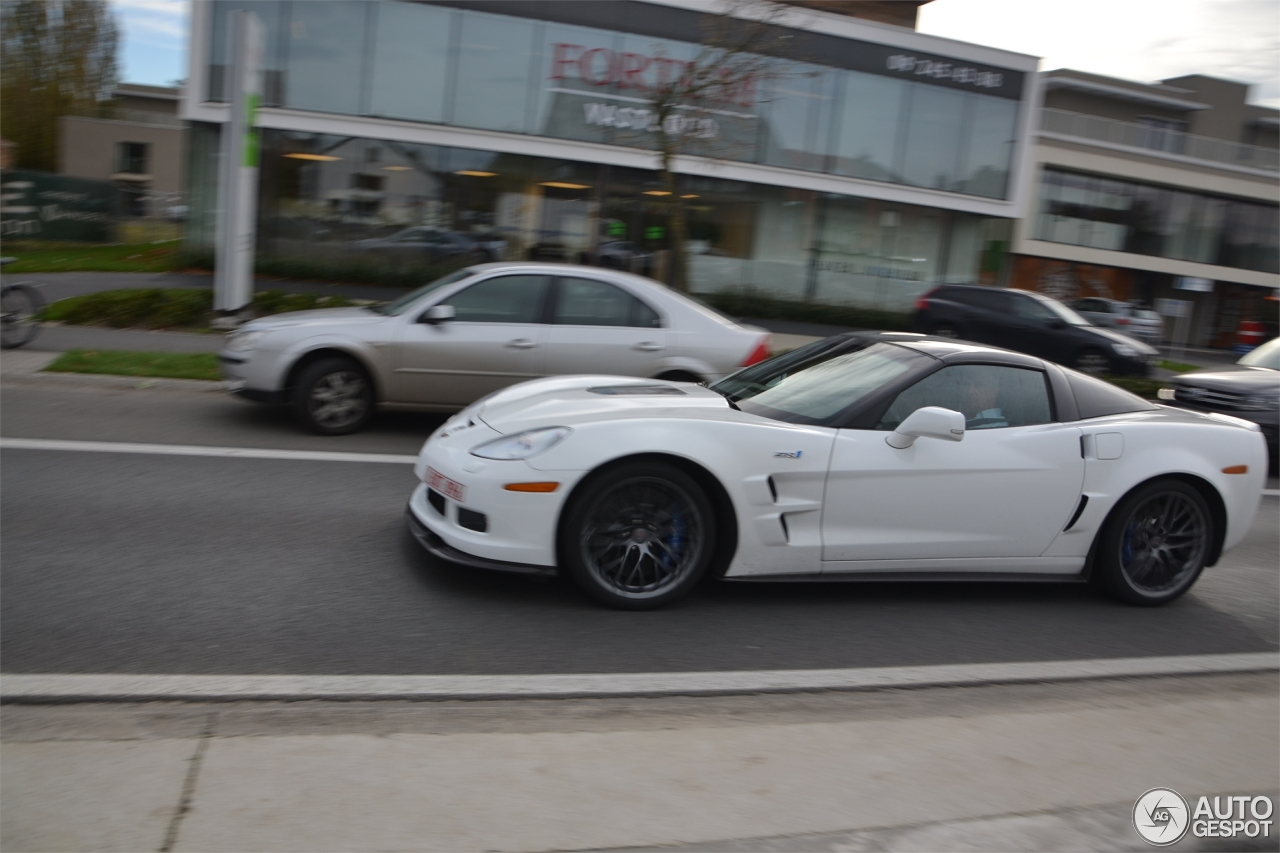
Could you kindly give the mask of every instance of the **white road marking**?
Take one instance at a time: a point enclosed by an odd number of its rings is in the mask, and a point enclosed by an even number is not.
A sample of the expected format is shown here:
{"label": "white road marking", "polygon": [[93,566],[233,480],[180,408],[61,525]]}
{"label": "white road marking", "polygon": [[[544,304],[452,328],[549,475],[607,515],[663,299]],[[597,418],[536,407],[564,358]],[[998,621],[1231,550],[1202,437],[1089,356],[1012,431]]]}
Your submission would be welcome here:
{"label": "white road marking", "polygon": [[1270,671],[1280,668],[1280,656],[1275,653],[1234,654],[847,669],[549,675],[431,675],[361,676],[38,674],[0,674],[0,702],[182,700],[429,699],[699,695],[927,687],[1132,677]]}
{"label": "white road marking", "polygon": [[348,462],[390,463],[411,465],[416,462],[416,456],[386,454],[246,448],[133,443],[11,438],[0,438],[0,449],[20,449],[190,456]]}

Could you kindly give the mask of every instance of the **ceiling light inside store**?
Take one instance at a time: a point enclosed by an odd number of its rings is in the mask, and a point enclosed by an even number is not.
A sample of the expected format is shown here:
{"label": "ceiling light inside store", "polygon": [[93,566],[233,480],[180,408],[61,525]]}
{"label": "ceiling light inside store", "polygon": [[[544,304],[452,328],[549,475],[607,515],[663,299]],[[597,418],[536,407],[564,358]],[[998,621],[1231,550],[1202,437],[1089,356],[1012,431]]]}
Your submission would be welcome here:
{"label": "ceiling light inside store", "polygon": [[384,170],[395,171],[404,171],[411,170],[412,167],[405,166],[399,165],[391,165],[383,167]]}
{"label": "ceiling light inside store", "polygon": [[453,173],[459,175],[477,177],[492,177],[497,175],[498,173],[486,171],[474,170],[458,170]]}
{"label": "ceiling light inside store", "polygon": [[554,181],[549,181],[545,182],[541,182],[539,185],[552,188],[573,189],[589,189],[591,185],[586,185],[574,183]]}
{"label": "ceiling light inside store", "polygon": [[680,196],[683,199],[695,199],[701,197],[696,194],[685,194]]}
{"label": "ceiling light inside store", "polygon": [[667,196],[672,194],[668,191],[658,190],[651,190],[649,191],[644,191],[643,194],[651,196]]}
{"label": "ceiling light inside store", "polygon": [[337,156],[299,152],[285,153],[283,156],[288,158],[311,161],[329,162],[343,159]]}

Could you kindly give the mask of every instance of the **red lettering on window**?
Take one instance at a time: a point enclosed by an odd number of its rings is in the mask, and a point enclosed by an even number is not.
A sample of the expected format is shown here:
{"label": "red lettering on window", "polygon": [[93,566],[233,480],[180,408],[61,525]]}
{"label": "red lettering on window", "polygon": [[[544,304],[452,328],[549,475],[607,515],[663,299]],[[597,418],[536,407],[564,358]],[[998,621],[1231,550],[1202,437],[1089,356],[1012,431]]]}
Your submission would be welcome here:
{"label": "red lettering on window", "polygon": [[578,60],[569,56],[568,54],[570,50],[581,50],[583,46],[565,43],[555,43],[553,46],[552,72],[551,79],[556,80],[563,79],[562,69],[566,66],[570,66],[576,63]]}
{"label": "red lettering on window", "polygon": [[624,53],[621,58],[620,65],[621,70],[620,79],[621,87],[647,91],[649,87],[642,75],[648,69],[653,61],[647,56],[634,53]]}
{"label": "red lettering on window", "polygon": [[[616,74],[615,57],[613,51],[603,48],[596,48],[585,51],[579,58],[578,63],[579,77],[585,82],[597,86],[607,85],[614,81]],[[592,69],[596,55],[601,55],[605,62],[604,73],[598,80],[593,76]]]}

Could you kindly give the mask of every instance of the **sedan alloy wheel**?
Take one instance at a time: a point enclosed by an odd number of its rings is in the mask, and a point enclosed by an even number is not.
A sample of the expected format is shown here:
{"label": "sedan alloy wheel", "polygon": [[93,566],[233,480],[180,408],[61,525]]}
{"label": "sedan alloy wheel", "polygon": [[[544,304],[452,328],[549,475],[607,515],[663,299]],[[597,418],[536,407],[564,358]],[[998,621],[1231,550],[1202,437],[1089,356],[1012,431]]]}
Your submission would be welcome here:
{"label": "sedan alloy wheel", "polygon": [[374,401],[371,384],[365,372],[355,363],[346,359],[327,359],[308,366],[301,374],[294,399],[294,414],[303,425],[316,432],[333,435],[345,434],[356,431],[365,424],[372,412]]}

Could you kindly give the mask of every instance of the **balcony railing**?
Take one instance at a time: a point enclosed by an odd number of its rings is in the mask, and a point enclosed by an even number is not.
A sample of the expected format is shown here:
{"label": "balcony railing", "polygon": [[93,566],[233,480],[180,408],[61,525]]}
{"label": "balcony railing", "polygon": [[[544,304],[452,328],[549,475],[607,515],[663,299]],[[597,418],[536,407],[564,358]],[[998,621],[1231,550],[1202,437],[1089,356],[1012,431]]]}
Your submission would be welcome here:
{"label": "balcony railing", "polygon": [[1275,172],[1280,170],[1280,154],[1277,150],[1187,134],[1165,129],[1053,109],[1045,108],[1041,110],[1040,130],[1044,132],[1142,150],[1149,153],[1173,155],[1220,164]]}
{"label": "balcony railing", "polygon": [[85,113],[76,117],[90,118],[102,120],[115,120],[141,124],[145,124],[169,127],[183,127],[185,123],[177,115],[140,110],[120,108],[116,108],[97,113]]}

